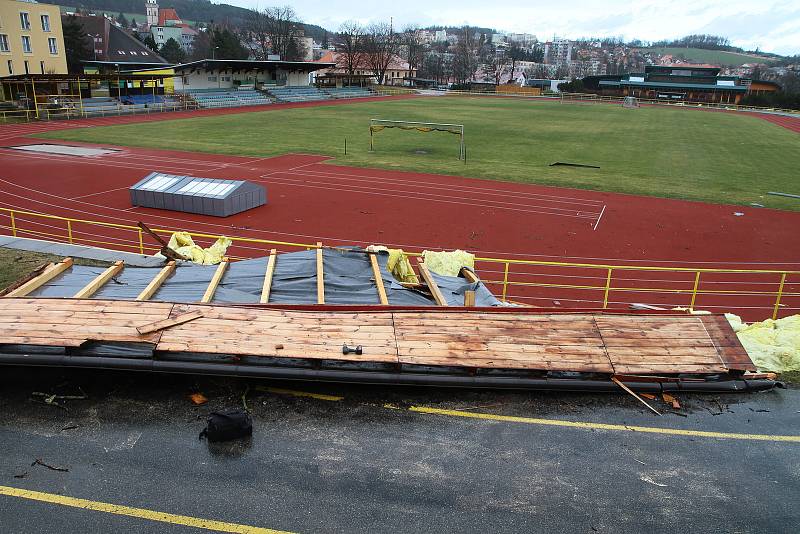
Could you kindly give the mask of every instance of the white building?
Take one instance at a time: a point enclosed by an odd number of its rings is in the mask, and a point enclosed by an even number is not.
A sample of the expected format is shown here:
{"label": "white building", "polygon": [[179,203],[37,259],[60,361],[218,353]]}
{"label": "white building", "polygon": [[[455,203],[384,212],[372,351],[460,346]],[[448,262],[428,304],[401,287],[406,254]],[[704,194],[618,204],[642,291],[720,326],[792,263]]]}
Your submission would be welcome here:
{"label": "white building", "polygon": [[569,64],[571,61],[573,43],[566,39],[554,39],[553,41],[545,43],[544,54],[544,62],[550,64]]}
{"label": "white building", "polygon": [[159,13],[158,15],[159,8],[158,4],[156,0],[146,0],[145,4],[146,12],[146,21],[148,26],[154,26],[158,25],[159,19]]}

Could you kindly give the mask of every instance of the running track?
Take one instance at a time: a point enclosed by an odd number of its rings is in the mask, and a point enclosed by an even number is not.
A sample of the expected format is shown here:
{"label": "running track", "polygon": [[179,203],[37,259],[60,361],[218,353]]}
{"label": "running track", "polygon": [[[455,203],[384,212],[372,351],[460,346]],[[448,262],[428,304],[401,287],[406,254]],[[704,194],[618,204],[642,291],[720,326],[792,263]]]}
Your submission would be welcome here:
{"label": "running track", "polygon": [[[272,158],[249,158],[171,151],[116,147],[118,152],[95,158],[38,154],[0,148],[0,206],[72,217],[131,224],[141,220],[154,227],[308,243],[320,240],[332,245],[364,245],[376,243],[416,250],[427,248],[466,249],[483,256],[572,261],[741,268],[799,269],[800,213],[507,183],[436,175],[333,166],[322,156],[295,154]],[[155,170],[168,173],[251,180],[267,185],[269,205],[224,219],[130,207],[127,187]],[[199,112],[19,125],[0,129],[0,147],[42,142],[24,137],[39,131],[188,116],[221,114],[232,110],[212,110]],[[586,303],[586,292],[545,291],[540,288],[516,287],[511,295],[545,305],[555,298],[565,305]],[[750,318],[764,318],[770,298],[734,298],[697,303],[735,310]],[[88,241],[133,239],[130,235],[111,235],[96,228],[75,226],[75,236]],[[598,273],[575,271],[568,275],[551,273],[537,281],[584,283]],[[686,299],[643,294],[635,301],[677,305]],[[239,247],[231,253],[241,256],[264,255],[263,249]],[[483,265],[485,278],[497,277],[497,265]],[[654,278],[654,274],[637,272],[628,279]],[[730,279],[716,281],[716,290],[734,282]],[[791,280],[787,291],[797,291],[796,281]],[[767,280],[752,280],[755,289]],[[64,231],[37,226],[38,231]],[[17,222],[34,229],[30,220]],[[8,225],[8,217],[0,217],[1,224]]]}

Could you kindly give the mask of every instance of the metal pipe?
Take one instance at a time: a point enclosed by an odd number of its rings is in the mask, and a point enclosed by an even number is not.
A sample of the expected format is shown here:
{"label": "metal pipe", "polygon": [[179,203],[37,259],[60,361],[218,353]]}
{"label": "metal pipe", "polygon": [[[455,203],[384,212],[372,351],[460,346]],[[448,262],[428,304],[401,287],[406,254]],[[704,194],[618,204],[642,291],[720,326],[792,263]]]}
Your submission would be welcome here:
{"label": "metal pipe", "polygon": [[[619,386],[611,381],[567,378],[530,378],[516,377],[444,375],[400,372],[356,371],[238,365],[234,364],[106,357],[35,354],[0,354],[0,365],[64,367],[157,372],[168,373],[310,381],[440,387],[476,388],[589,392],[619,392]],[[702,382],[626,382],[627,386],[636,391],[656,393],[664,391],[699,392],[709,393],[762,391],[786,387],[780,382],[765,380],[753,380],[736,379]]]}

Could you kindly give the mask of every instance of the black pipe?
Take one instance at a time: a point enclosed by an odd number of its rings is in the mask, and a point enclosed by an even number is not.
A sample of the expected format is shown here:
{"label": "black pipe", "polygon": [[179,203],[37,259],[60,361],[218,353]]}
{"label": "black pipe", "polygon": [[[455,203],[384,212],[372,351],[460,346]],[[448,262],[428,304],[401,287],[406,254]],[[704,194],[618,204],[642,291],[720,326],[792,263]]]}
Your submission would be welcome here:
{"label": "black pipe", "polygon": [[[391,385],[504,389],[598,392],[617,392],[621,389],[611,381],[582,379],[502,377],[496,376],[472,376],[392,372],[336,370],[238,365],[234,364],[103,357],[51,355],[0,354],[0,365],[67,367],[206,375],[237,377],[252,377],[291,380]],[[663,391],[700,392],[709,393],[765,391],[777,387],[784,388],[783,383],[769,380],[751,380],[738,379],[700,382],[626,382],[627,386],[636,391],[658,393]]]}

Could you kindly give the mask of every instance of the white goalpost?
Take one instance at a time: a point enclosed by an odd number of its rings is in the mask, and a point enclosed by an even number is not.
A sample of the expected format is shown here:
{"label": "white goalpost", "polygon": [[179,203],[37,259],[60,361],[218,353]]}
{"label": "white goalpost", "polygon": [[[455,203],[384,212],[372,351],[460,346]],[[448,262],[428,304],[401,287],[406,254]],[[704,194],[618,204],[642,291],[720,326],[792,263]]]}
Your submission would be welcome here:
{"label": "white goalpost", "polygon": [[398,121],[390,120],[370,119],[370,151],[374,151],[374,134],[388,128],[397,128],[410,131],[412,130],[424,133],[436,131],[449,133],[458,135],[460,139],[459,146],[459,160],[465,160],[466,157],[464,137],[464,125],[460,124],[432,123],[408,121]]}
{"label": "white goalpost", "polygon": [[631,109],[640,107],[637,98],[632,96],[627,96],[623,98],[622,106],[625,108]]}

